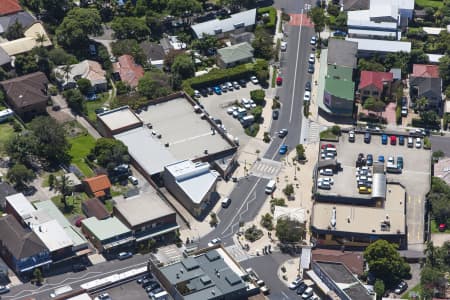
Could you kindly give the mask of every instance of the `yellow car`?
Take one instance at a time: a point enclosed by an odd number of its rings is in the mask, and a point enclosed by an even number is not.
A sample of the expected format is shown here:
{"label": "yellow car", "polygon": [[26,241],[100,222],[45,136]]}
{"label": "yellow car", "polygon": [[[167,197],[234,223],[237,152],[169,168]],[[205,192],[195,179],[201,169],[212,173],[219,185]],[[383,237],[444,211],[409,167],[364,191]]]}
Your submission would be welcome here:
{"label": "yellow car", "polygon": [[359,186],[359,193],[362,194],[371,194],[371,188],[369,188],[365,186],[361,186],[360,188]]}

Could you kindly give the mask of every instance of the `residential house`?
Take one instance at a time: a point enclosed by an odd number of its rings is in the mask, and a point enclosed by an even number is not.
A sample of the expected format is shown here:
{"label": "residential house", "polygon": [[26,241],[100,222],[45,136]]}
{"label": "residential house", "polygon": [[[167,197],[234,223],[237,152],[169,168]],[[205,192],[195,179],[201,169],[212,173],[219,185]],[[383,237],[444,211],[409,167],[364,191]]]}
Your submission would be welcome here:
{"label": "residential house", "polygon": [[161,46],[162,46],[165,53],[166,55],[169,51],[174,50],[178,51],[182,50],[185,50],[187,47],[186,43],[183,42],[179,40],[177,36],[170,36],[165,34],[163,38],[160,41]]}
{"label": "residential house", "polygon": [[116,200],[113,209],[113,214],[116,217],[132,231],[137,243],[146,241],[150,239],[163,242],[171,242],[176,236],[176,231],[179,227],[176,221],[176,213],[159,195],[156,191],[149,193],[141,194],[133,197]]}
{"label": "residential house", "polygon": [[111,183],[107,175],[104,174],[93,177],[84,179],[83,182],[87,194],[92,197],[102,198],[106,198],[110,197],[110,193]]}
{"label": "residential house", "polygon": [[98,220],[102,220],[110,217],[110,213],[107,210],[105,206],[100,200],[96,198],[94,198],[83,201],[82,206],[82,210],[83,212],[88,218],[93,217],[97,218]]}
{"label": "residential house", "polygon": [[251,32],[244,32],[242,33],[234,33],[230,34],[229,38],[232,45],[234,45],[246,42],[251,44],[255,38],[253,33]]}
{"label": "residential house", "polygon": [[[66,179],[66,185],[72,190],[76,192],[80,191],[83,189],[83,185],[81,181],[75,174],[71,172],[72,173],[67,173],[63,175]],[[62,176],[57,176],[56,179],[57,180],[61,181],[62,180]]]}
{"label": "residential house", "polygon": [[217,65],[222,68],[227,68],[235,66],[241,64],[251,62],[253,59],[253,54],[254,50],[252,46],[247,42],[242,43],[223,48],[219,49],[217,52],[218,53],[217,58]]}
{"label": "residential house", "polygon": [[[48,47],[52,45],[52,43],[45,30],[43,26],[40,22],[35,22],[37,23],[32,24],[29,28],[24,31],[24,37],[14,40],[0,43],[0,47],[10,56],[14,56],[20,54],[29,52],[35,47],[41,46],[44,47]],[[39,41],[42,37],[44,41]]]}
{"label": "residential house", "polygon": [[10,64],[10,63],[12,60],[11,58],[5,50],[1,47],[0,48],[0,66],[4,66]]}
{"label": "residential house", "polygon": [[106,73],[98,62],[90,60],[84,60],[77,64],[71,65],[69,72],[66,73],[64,70],[65,66],[59,66],[54,69],[55,77],[58,82],[59,86],[63,89],[69,89],[77,87],[77,81],[82,78],[89,80],[92,86],[93,92],[103,92],[107,90],[107,86]]}
{"label": "residential house", "polygon": [[366,70],[362,71],[361,70],[360,81],[358,89],[362,101],[369,97],[377,99],[381,99],[384,97],[389,97],[391,92],[391,84],[393,80],[393,74],[389,72],[384,72],[364,71]]}
{"label": "residential house", "polygon": [[139,44],[144,53],[147,59],[147,63],[151,65],[160,69],[162,69],[164,65],[165,52],[163,47],[159,44],[154,43],[147,41],[145,41]]}
{"label": "residential house", "polygon": [[18,23],[25,29],[29,27],[36,22],[36,19],[28,12],[24,11],[20,11],[12,14],[4,15],[0,16],[0,34],[2,34],[6,33],[11,26],[16,23]]}
{"label": "residential house", "polygon": [[383,56],[389,53],[395,53],[400,52],[411,53],[411,42],[398,41],[384,40],[380,40],[357,38],[346,38],[346,41],[354,42],[357,43],[357,53],[358,57],[373,57],[374,55]]}
{"label": "residential house", "polygon": [[29,119],[39,114],[43,114],[46,112],[46,108],[49,98],[47,94],[47,88],[48,80],[44,73],[38,72],[29,74],[0,82],[0,85],[5,92],[6,96],[6,100],[16,114],[25,119]]}
{"label": "residential house", "polygon": [[252,31],[256,23],[256,9],[252,9],[233,14],[227,18],[223,19],[216,19],[196,24],[191,26],[191,28],[195,35],[195,37],[201,39],[205,34],[213,36],[220,39],[221,38],[227,37],[231,34],[241,33],[247,31]]}
{"label": "residential house", "polygon": [[164,166],[163,179],[165,186],[170,193],[174,195],[177,200],[195,217],[200,218],[212,204],[214,199],[213,196],[215,191],[217,179],[217,175],[211,172],[209,163],[205,162],[203,163],[199,162],[195,163],[189,160],[184,160]]}
{"label": "residential house", "polygon": [[134,238],[130,229],[125,226],[120,220],[115,217],[108,218],[103,220],[99,220],[94,217],[81,220],[82,226],[82,231],[85,235],[100,252],[107,254],[112,254],[124,249],[128,250],[130,246],[134,243]]}
{"label": "residential house", "polygon": [[0,7],[0,16],[3,16],[17,13],[18,12],[22,11],[22,8],[18,0],[2,0]]}
{"label": "residential house", "polygon": [[12,270],[16,271],[16,274],[31,273],[34,269],[39,267],[44,268],[48,268],[52,261],[50,257],[50,252],[36,234],[36,233],[22,225],[11,215],[7,215],[0,218],[0,232],[2,233],[0,236],[0,253],[2,257]]}
{"label": "residential house", "polygon": [[133,88],[137,87],[140,78],[144,77],[144,69],[139,65],[135,63],[134,58],[130,55],[126,54],[119,57],[117,63],[113,63],[113,67],[114,73],[113,75],[116,80],[120,80],[126,84]]}
{"label": "residential house", "polygon": [[410,75],[410,80],[409,82],[411,99],[414,101],[423,97],[425,97],[428,101],[428,105],[429,109],[437,109],[440,113],[442,110],[442,80],[439,74],[439,66],[437,65],[413,64],[413,71]]}

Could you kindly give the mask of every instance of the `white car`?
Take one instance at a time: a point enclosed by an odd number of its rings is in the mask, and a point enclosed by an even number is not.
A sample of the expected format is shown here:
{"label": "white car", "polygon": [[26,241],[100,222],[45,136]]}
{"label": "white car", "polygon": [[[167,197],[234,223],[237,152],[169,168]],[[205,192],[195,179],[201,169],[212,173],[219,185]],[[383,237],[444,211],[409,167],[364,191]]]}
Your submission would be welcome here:
{"label": "white car", "polygon": [[215,238],[208,243],[208,247],[211,247],[217,244],[220,244],[221,243],[221,239],[219,238]]}
{"label": "white car", "polygon": [[227,88],[229,91],[233,91],[233,84],[231,82],[227,82],[225,83],[227,87]]}
{"label": "white car", "polygon": [[315,36],[313,36],[310,41],[310,44],[314,46],[316,45],[317,41],[317,37]]}
{"label": "white car", "polygon": [[287,42],[283,41],[282,43],[281,41],[280,50],[284,52],[285,51],[287,50]]}
{"label": "white car", "polygon": [[297,279],[290,283],[288,287],[289,287],[289,289],[293,290],[297,289],[301,282],[302,282],[304,281],[300,278],[297,278]]}
{"label": "white car", "polygon": [[406,117],[408,114],[408,109],[406,107],[402,107],[401,111],[401,115],[404,117]]}
{"label": "white car", "polygon": [[388,159],[388,164],[394,164],[394,157],[393,156],[389,156]]}
{"label": "white car", "polygon": [[314,64],[315,62],[315,54],[313,53],[311,53],[308,60],[309,63]]}
{"label": "white car", "polygon": [[232,83],[235,90],[236,88],[236,90],[240,89],[240,86],[238,82],[237,81],[233,81]]}
{"label": "white car", "polygon": [[333,178],[329,177],[322,177],[318,179],[318,183],[322,183],[320,182],[327,183],[333,185],[334,183],[334,182]]}
{"label": "white car", "polygon": [[303,100],[306,101],[310,101],[311,96],[311,92],[309,91],[305,91]]}
{"label": "white car", "polygon": [[419,149],[420,148],[422,147],[422,142],[420,138],[416,138],[415,147]]}
{"label": "white car", "polygon": [[196,98],[200,98],[201,96],[200,92],[198,90],[194,90],[194,97]]}
{"label": "white car", "polygon": [[333,176],[333,174],[334,174],[332,169],[321,169],[319,172],[320,175],[329,176]]}
{"label": "white car", "polygon": [[250,79],[251,82],[256,85],[257,84],[259,83],[258,78],[257,80],[256,76],[251,76]]}
{"label": "white car", "polygon": [[100,300],[107,300],[111,299],[110,295],[107,293],[103,293],[99,295],[98,298]]}
{"label": "white car", "polygon": [[227,109],[227,114],[232,115],[235,110],[234,107],[231,107]]}
{"label": "white car", "polygon": [[129,176],[128,179],[133,185],[138,185],[138,180],[137,178],[133,176]]}
{"label": "white car", "polygon": [[331,185],[329,183],[323,182],[319,182],[317,186],[318,188],[323,189],[329,190],[331,189]]}

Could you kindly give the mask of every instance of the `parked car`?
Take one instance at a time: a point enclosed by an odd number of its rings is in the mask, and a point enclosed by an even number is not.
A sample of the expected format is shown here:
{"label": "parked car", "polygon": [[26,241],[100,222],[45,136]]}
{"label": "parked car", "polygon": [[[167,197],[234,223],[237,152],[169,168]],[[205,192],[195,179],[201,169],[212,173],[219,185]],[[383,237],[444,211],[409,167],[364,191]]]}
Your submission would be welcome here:
{"label": "parked car", "polygon": [[395,135],[391,135],[393,136],[390,136],[390,144],[392,145],[396,145],[397,141],[397,139]]}
{"label": "parked car", "polygon": [[306,289],[307,289],[307,286],[303,281],[298,288],[297,287],[296,293],[299,295],[303,294]]}
{"label": "parked car", "polygon": [[272,118],[275,120],[277,120],[279,116],[279,110],[273,110],[272,114]]}
{"label": "parked car", "polygon": [[316,45],[317,41],[317,37],[315,36],[313,36],[310,41],[310,44],[314,46]]}
{"label": "parked car", "polygon": [[207,91],[209,95],[213,95],[214,93],[214,89],[210,87],[209,88],[208,86]]}
{"label": "parked car", "polygon": [[109,294],[105,292],[105,293],[100,294],[98,297],[99,300],[110,300],[111,298]]}
{"label": "parked car", "polygon": [[352,129],[352,131],[349,131],[349,136],[348,138],[349,142],[355,142],[355,133]]}
{"label": "parked car", "polygon": [[282,41],[280,45],[280,50],[284,52],[285,51],[287,50],[287,43],[286,41]]}
{"label": "parked car", "polygon": [[313,74],[315,70],[314,66],[315,65],[310,63],[308,67],[308,73]]}
{"label": "parked car", "polygon": [[311,96],[311,92],[307,91],[304,92],[304,96],[303,100],[306,101],[310,101]]}
{"label": "parked car", "polygon": [[334,183],[334,182],[333,178],[329,177],[322,177],[318,179],[318,183],[323,183],[333,185]]}
{"label": "parked car", "polygon": [[440,232],[444,232],[445,231],[447,226],[446,225],[445,223],[441,223],[441,225],[440,223],[438,229]]}
{"label": "parked car", "polygon": [[258,78],[257,80],[256,76],[251,76],[250,79],[251,82],[256,85],[257,84],[259,83]]}
{"label": "parked car", "polygon": [[404,136],[399,136],[398,141],[399,139],[399,145],[404,145],[405,141],[405,140]]}
{"label": "parked car", "polygon": [[213,89],[214,91],[217,95],[221,95],[222,93],[222,91],[220,87],[219,86],[215,86]]}
{"label": "parked car", "polygon": [[245,86],[246,88],[247,81],[243,79],[240,79],[239,82],[240,86],[244,88]]}
{"label": "parked car", "polygon": [[367,156],[366,160],[367,166],[372,166],[373,164],[373,158],[372,154],[367,154]]}
{"label": "parked car", "polygon": [[302,295],[302,299],[306,300],[310,298],[310,296],[311,298],[313,294],[313,290],[312,287],[308,287]]}
{"label": "parked car", "polygon": [[194,97],[196,98],[200,98],[201,96],[200,91],[196,90],[194,90]]}
{"label": "parked car", "polygon": [[394,165],[394,157],[393,156],[389,156],[388,159],[387,163],[392,165],[393,163]]}
{"label": "parked car", "polygon": [[282,155],[286,154],[288,150],[288,146],[285,144],[284,144],[280,147],[279,152],[279,154]]}
{"label": "parked car", "polygon": [[312,52],[309,56],[308,62],[312,64],[316,63],[315,62],[315,54],[313,53]]}
{"label": "parked car", "polygon": [[403,293],[403,292],[407,290],[408,286],[408,285],[405,281],[401,281],[397,286],[394,291],[395,293],[399,295]]}
{"label": "parked car", "polygon": [[226,82],[225,85],[227,86],[227,90],[232,91],[233,91],[234,88],[232,83],[230,82]]}
{"label": "parked car", "polygon": [[213,239],[208,243],[208,247],[211,247],[217,244],[220,244],[221,243],[221,239],[219,238],[215,238]]}
{"label": "parked car", "polygon": [[234,89],[238,90],[236,89],[240,89],[240,86],[238,82],[236,81],[234,81],[232,82]]}
{"label": "parked car", "polygon": [[7,286],[1,285],[0,286],[0,294],[4,294],[9,292],[10,290]]}
{"label": "parked car", "polygon": [[305,90],[307,91],[311,91],[311,82],[309,81],[307,81],[305,85]]}
{"label": "parked car", "polygon": [[401,113],[402,117],[406,117],[408,114],[408,109],[405,105],[403,108],[402,106]]}
{"label": "parked car", "polygon": [[203,89],[200,90],[200,93],[203,97],[207,97],[208,95],[208,91],[207,90],[203,88]]}
{"label": "parked car", "polygon": [[333,32],[333,36],[346,37],[347,33],[346,32],[337,30],[338,31]]}
{"label": "parked car", "polygon": [[74,224],[75,224],[76,227],[81,227],[82,223],[82,221],[84,218],[85,217],[81,216],[77,218]]}
{"label": "parked car", "polygon": [[319,172],[320,175],[329,176],[333,176],[334,173],[332,169],[321,169]]}
{"label": "parked car", "polygon": [[281,138],[283,138],[288,134],[288,130],[286,129],[282,129],[278,132],[278,136]]}
{"label": "parked car", "polygon": [[330,190],[331,188],[331,186],[329,182],[318,182],[317,188],[318,187],[320,189]]}
{"label": "parked car", "polygon": [[407,147],[408,146],[410,148],[412,148],[414,145],[413,138],[412,137],[408,137]]}
{"label": "parked car", "polygon": [[371,139],[371,135],[370,132],[365,132],[364,137],[364,142],[366,143],[370,143]]}
{"label": "parked car", "polygon": [[321,149],[325,149],[330,148],[336,149],[336,146],[332,144],[328,143],[330,144],[323,144],[321,145]]}
{"label": "parked car", "polygon": [[278,76],[276,79],[276,84],[279,86],[283,85],[282,84],[282,80],[283,82],[282,77]]}
{"label": "parked car", "polygon": [[295,290],[300,286],[300,284],[304,281],[301,278],[297,278],[297,279],[290,283],[288,287],[290,288],[288,289]]}
{"label": "parked car", "polygon": [[228,87],[227,84],[223,83],[225,84],[223,84],[220,86],[222,91],[223,92],[227,92],[228,91]]}
{"label": "parked car", "polygon": [[383,155],[379,155],[381,156],[378,156],[378,162],[383,162],[383,164],[385,160]]}
{"label": "parked car", "polygon": [[403,157],[402,156],[398,156],[397,159],[397,166],[399,169],[403,169],[404,164],[403,159]]}
{"label": "parked car", "polygon": [[387,143],[387,135],[386,134],[382,134],[381,137],[381,141],[383,145],[386,145]]}
{"label": "parked car", "polygon": [[118,254],[118,259],[121,260],[127,259],[132,257],[134,255],[130,252],[122,252]]}
{"label": "parked car", "polygon": [[420,138],[416,138],[415,145],[416,148],[418,149],[422,147],[422,142]]}
{"label": "parked car", "polygon": [[129,176],[128,179],[133,185],[138,185],[138,180],[137,178],[133,176]]}

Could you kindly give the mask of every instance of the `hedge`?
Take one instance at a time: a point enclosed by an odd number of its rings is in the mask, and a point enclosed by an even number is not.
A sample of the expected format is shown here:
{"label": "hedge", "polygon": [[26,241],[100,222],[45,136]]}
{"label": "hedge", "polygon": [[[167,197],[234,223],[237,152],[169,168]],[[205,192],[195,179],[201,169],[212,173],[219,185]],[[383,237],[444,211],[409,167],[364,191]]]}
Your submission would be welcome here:
{"label": "hedge", "polygon": [[183,89],[187,94],[192,95],[194,94],[194,89],[204,88],[216,85],[223,83],[227,81],[234,81],[245,77],[247,78],[255,74],[254,69],[254,65],[251,63],[249,63],[226,69],[212,69],[209,73],[200,76],[187,79],[183,81],[182,86]]}
{"label": "hedge", "polygon": [[262,18],[262,15],[266,13],[270,14],[269,15],[269,21],[266,23],[264,23],[264,28],[272,30],[276,30],[275,29],[277,18],[277,13],[275,8],[271,6],[269,7],[267,7],[259,8],[257,11],[258,18]]}
{"label": "hedge", "polygon": [[402,122],[401,107],[397,105],[396,110],[396,121],[397,125],[401,125]]}

